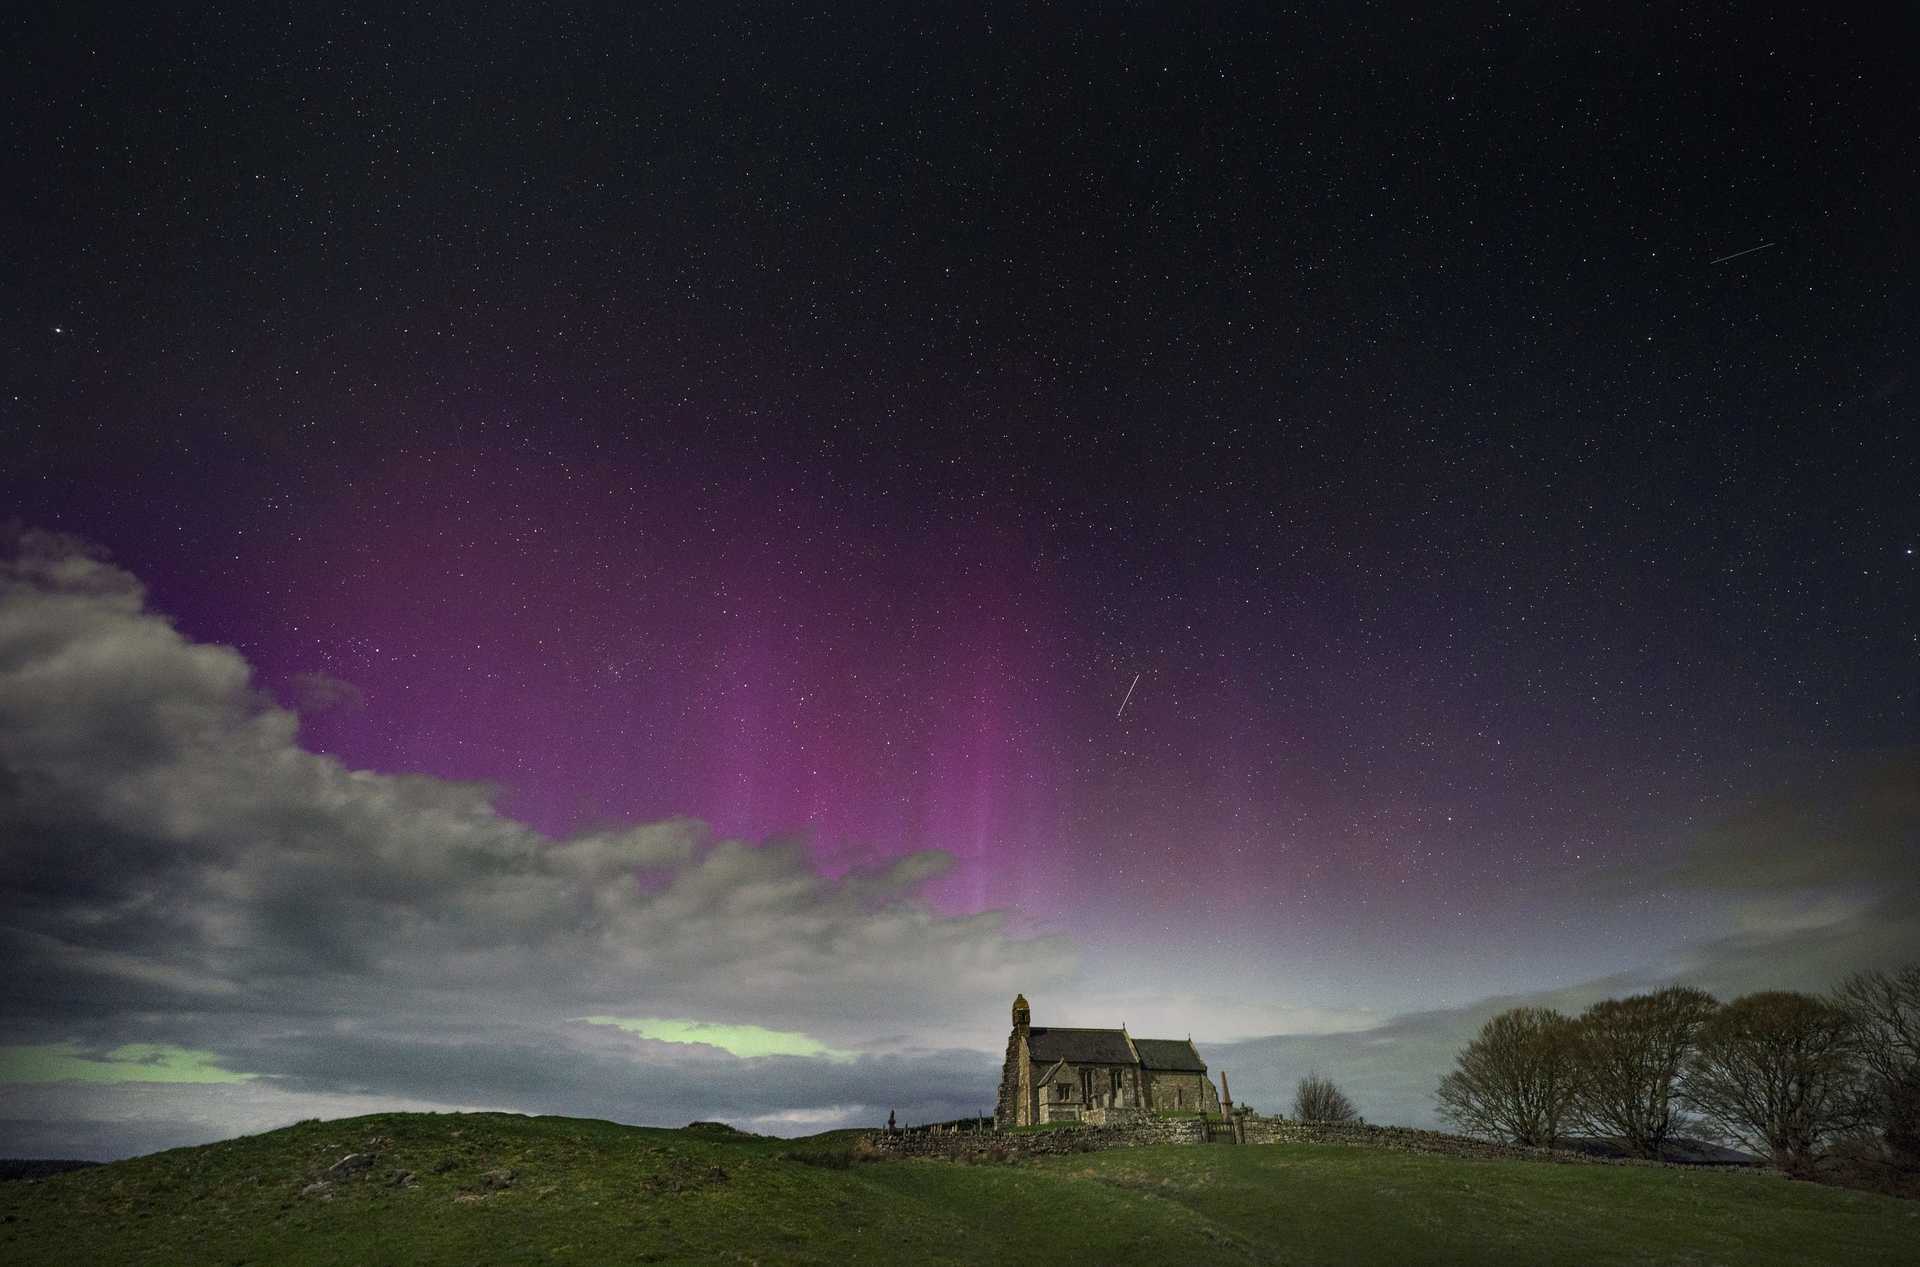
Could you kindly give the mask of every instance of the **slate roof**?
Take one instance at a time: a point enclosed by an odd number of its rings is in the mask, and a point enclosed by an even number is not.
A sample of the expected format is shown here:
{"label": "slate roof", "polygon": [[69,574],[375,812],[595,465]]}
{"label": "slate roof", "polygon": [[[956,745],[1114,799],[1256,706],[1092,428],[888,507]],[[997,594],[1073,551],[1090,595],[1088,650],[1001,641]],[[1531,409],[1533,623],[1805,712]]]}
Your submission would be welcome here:
{"label": "slate roof", "polygon": [[1132,1065],[1136,1063],[1123,1030],[1035,1027],[1030,1029],[1028,1042],[1031,1058],[1036,1061],[1049,1062],[1064,1060],[1074,1064],[1107,1064]]}
{"label": "slate roof", "polygon": [[1149,1071],[1204,1073],[1208,1069],[1189,1040],[1169,1040],[1134,1038],[1133,1043],[1139,1053],[1141,1066]]}

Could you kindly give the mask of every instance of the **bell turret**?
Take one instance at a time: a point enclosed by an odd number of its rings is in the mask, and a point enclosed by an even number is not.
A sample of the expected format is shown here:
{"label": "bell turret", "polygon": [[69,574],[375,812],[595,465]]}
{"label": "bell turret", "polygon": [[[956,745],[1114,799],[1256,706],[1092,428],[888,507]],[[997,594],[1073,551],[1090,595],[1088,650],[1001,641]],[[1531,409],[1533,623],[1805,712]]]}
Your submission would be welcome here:
{"label": "bell turret", "polygon": [[1030,1006],[1023,993],[1016,996],[1012,1006],[1012,1023],[1015,1029],[1027,1029],[1030,1025]]}

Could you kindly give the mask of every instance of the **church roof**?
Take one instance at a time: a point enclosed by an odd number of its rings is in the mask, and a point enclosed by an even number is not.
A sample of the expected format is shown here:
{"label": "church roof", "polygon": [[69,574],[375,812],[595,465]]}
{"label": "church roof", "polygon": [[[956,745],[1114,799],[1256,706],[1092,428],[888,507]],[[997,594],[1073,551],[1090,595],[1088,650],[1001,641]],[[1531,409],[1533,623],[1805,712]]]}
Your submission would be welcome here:
{"label": "church roof", "polygon": [[1170,1040],[1135,1038],[1133,1044],[1139,1053],[1141,1067],[1154,1071],[1205,1073],[1208,1068],[1189,1040]]}
{"label": "church roof", "polygon": [[1036,1027],[1029,1031],[1029,1058],[1041,1063],[1104,1064],[1135,1065],[1152,1071],[1206,1073],[1207,1067],[1190,1040],[1132,1039],[1122,1030],[1046,1027]]}
{"label": "church roof", "polygon": [[1049,1062],[1064,1060],[1074,1064],[1103,1064],[1134,1065],[1136,1061],[1124,1032],[1119,1029],[1089,1029],[1046,1027],[1034,1027],[1029,1032],[1028,1044],[1031,1058],[1036,1061]]}

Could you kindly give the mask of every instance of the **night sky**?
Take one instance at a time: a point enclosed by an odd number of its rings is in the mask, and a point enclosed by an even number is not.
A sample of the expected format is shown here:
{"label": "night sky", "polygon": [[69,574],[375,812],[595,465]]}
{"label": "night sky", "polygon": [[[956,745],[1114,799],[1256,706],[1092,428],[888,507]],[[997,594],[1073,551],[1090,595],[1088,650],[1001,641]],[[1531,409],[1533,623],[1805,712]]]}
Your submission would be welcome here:
{"label": "night sky", "polygon": [[[0,15],[0,522],[0,942],[18,969],[0,988],[0,1152],[109,1156],[370,1105],[479,1105],[788,1131],[987,1107],[1014,990],[1033,998],[1036,1020],[1192,1035],[1249,1099],[1278,1110],[1311,1057],[1376,1120],[1426,1123],[1450,1036],[1503,998],[1580,1000],[1660,982],[1808,988],[1920,953],[1920,383],[1920,165],[1909,24],[1824,7],[1467,4],[963,11],[937,6],[32,6]],[[666,1022],[733,1027],[781,1051],[688,1042]]]}

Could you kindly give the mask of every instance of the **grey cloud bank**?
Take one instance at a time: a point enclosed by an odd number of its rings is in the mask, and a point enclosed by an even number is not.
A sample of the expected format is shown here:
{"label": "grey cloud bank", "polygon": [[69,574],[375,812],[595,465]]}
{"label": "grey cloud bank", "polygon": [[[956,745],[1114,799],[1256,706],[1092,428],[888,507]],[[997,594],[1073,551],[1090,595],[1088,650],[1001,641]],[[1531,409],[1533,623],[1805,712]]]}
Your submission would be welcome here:
{"label": "grey cloud bank", "polygon": [[[1334,1077],[1372,1121],[1435,1127],[1433,1089],[1461,1047],[1496,1013],[1512,1006],[1546,1006],[1573,1014],[1598,1001],[1684,982],[1727,1000],[1767,988],[1822,992],[1853,971],[1920,960],[1920,749],[1856,753],[1797,773],[1773,793],[1704,831],[1695,846],[1661,881],[1709,891],[1734,902],[1735,932],[1699,941],[1639,970],[1575,984],[1559,990],[1482,1000],[1469,1006],[1400,1016],[1367,1032],[1270,1037],[1209,1047],[1210,1061],[1231,1071],[1236,1095],[1265,1111],[1289,1107],[1295,1080],[1314,1069]],[[1618,893],[1602,889],[1596,899],[1614,899]]]}
{"label": "grey cloud bank", "polygon": [[[494,812],[491,788],[437,778],[360,773],[298,746],[298,717],[261,695],[233,649],[193,643],[148,608],[137,580],[68,539],[25,532],[0,563],[0,958],[0,1049],[72,1043],[97,1054],[134,1042],[213,1051],[222,1068],[263,1075],[238,1085],[38,1083],[0,1073],[0,1154],[112,1157],[348,1112],[476,1107],[674,1123],[705,1116],[790,1134],[885,1117],[930,1121],[988,1109],[1010,996],[1023,989],[1058,1022],[1191,1030],[1240,1098],[1279,1111],[1309,1068],[1334,1076],[1373,1121],[1433,1125],[1431,1090],[1459,1046],[1495,1011],[1524,1001],[1575,1010],[1599,998],[1683,980],[1727,997],[1755,988],[1824,988],[1848,971],[1920,956],[1920,760],[1913,751],[1853,755],[1710,831],[1665,881],[1736,901],[1737,930],[1636,971],[1555,992],[1388,1018],[1366,1010],[1118,987],[1081,970],[1062,939],[1012,937],[996,915],[942,918],[914,896],[946,860],[924,853],[829,880],[795,846],[716,840],[697,821],[675,820],[550,839]],[[801,1032],[857,1058],[751,1057],[643,1038],[585,1016],[672,1017]],[[1312,1030],[1232,1042],[1208,1042],[1215,1035]]]}
{"label": "grey cloud bank", "polygon": [[[0,950],[12,967],[0,989],[0,1046],[22,1049],[71,1040],[94,1052],[141,1041],[213,1050],[224,1067],[267,1075],[248,1087],[8,1087],[0,1151],[51,1151],[63,1120],[96,1152],[119,1152],[311,1115],[342,1095],[669,1121],[702,1114],[786,1121],[892,1105],[926,1114],[974,1112],[993,1071],[982,1053],[935,1050],[953,1016],[991,1018],[1031,975],[1069,976],[1073,949],[1061,940],[1010,938],[995,915],[941,918],[913,896],[946,860],[926,853],[828,880],[794,846],[715,840],[696,821],[668,821],[552,841],[493,812],[490,788],[424,777],[355,772],[297,745],[297,717],[254,691],[247,663],[231,649],[192,643],[146,607],[138,581],[69,540],[27,532],[0,573]],[[876,1031],[901,1034],[900,1049],[845,1063],[772,1057],[746,1060],[579,1023],[593,1013],[754,1023],[856,1047]],[[113,1136],[114,1114],[136,1104],[144,1126]]]}

